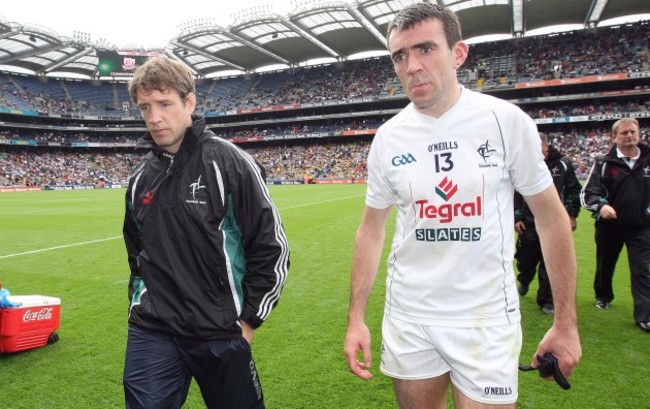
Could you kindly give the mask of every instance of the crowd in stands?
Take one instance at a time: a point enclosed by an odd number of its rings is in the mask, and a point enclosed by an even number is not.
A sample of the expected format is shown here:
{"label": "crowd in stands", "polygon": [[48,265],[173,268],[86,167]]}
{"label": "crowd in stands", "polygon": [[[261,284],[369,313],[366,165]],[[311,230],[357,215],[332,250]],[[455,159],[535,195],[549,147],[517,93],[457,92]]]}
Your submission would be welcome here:
{"label": "crowd in stands", "polygon": [[226,106],[217,106],[216,110],[229,110],[254,106],[272,106],[352,100],[372,96],[377,96],[382,94],[388,81],[394,77],[388,58],[375,58],[366,60],[358,60],[353,63],[325,66],[303,70],[303,75],[293,75],[290,81],[283,82],[280,87],[269,87],[265,86],[253,89],[239,101],[226,101]]}
{"label": "crowd in stands", "polygon": [[[487,89],[507,86],[512,87],[515,83],[613,73],[646,71],[650,69],[647,37],[650,33],[650,22],[642,22],[629,26],[577,31],[560,34],[476,44],[471,46],[470,57],[459,72],[459,78],[465,87]],[[313,68],[293,75],[281,87],[253,89],[242,98],[233,93],[211,105],[210,111],[225,111],[239,108],[262,107],[275,105],[340,101],[368,97],[385,97],[401,93],[401,88],[393,73],[392,63],[387,56],[368,60],[350,61],[342,64]]]}
{"label": "crowd in stands", "polygon": [[[125,148],[117,150],[101,149],[90,150],[23,147],[4,147],[0,146],[0,186],[53,186],[74,185],[97,186],[106,183],[115,184],[124,183],[139,156],[131,149]],[[253,155],[265,169],[268,182],[298,182],[339,179],[357,180],[366,179],[366,158],[371,141],[371,137],[347,138],[327,138],[307,140],[300,144],[288,142],[252,147],[242,144],[243,148]],[[568,156],[573,161],[579,178],[586,178],[595,156],[606,152],[612,144],[609,128],[601,127],[592,129],[577,129],[566,132],[548,132],[550,142]],[[644,143],[650,143],[650,127],[641,127],[641,138]]]}
{"label": "crowd in stands", "polygon": [[54,187],[59,186],[84,186],[101,187],[107,184],[118,184],[126,181],[137,156],[132,153],[94,150],[92,151],[75,149],[57,150],[49,148],[14,148],[10,149],[0,147],[0,186]]}
{"label": "crowd in stands", "polygon": [[78,113],[88,112],[90,107],[86,101],[76,101],[61,95],[54,96],[43,91],[39,91],[33,92],[20,86],[14,82],[10,81],[4,82],[0,83],[0,107],[16,110],[21,110],[27,105],[29,109],[37,112],[63,114]]}
{"label": "crowd in stands", "polygon": [[647,97],[642,99],[621,102],[614,100],[605,102],[597,105],[593,103],[583,102],[577,102],[540,106],[536,105],[524,106],[523,109],[528,115],[535,119],[548,118],[557,118],[570,116],[593,115],[606,115],[626,113],[650,112],[650,101]]}
{"label": "crowd in stands", "polygon": [[[595,156],[604,154],[612,147],[611,128],[595,128],[584,130],[575,130],[564,132],[552,132],[548,134],[550,143],[561,150],[567,157],[571,159],[575,167],[577,176],[582,179],[586,179],[593,163]],[[642,143],[650,145],[650,127],[645,127],[642,125],[640,131],[640,138]]]}
{"label": "crowd in stands", "polygon": [[[324,120],[291,122],[274,125],[270,124],[233,127],[214,126],[212,131],[227,139],[239,138],[272,137],[276,139],[304,138],[312,134],[321,134],[328,133],[334,136],[339,131],[357,131],[368,130],[370,135],[392,116],[390,115],[354,118],[336,118]],[[597,104],[577,101],[571,103],[535,104],[523,105],[522,109],[534,119],[559,118],[570,116],[593,115],[606,115],[626,113],[650,113],[650,101],[647,97],[625,101],[614,99]],[[72,143],[77,142],[95,142],[123,144],[133,144],[142,136],[142,132],[66,132],[55,130],[24,129],[19,131],[15,129],[0,128],[0,143],[12,139],[42,142]]]}
{"label": "crowd in stands", "polygon": [[342,118],[310,123],[304,122],[266,126],[238,129],[224,129],[216,127],[212,130],[219,135],[227,139],[246,137],[255,137],[260,136],[264,137],[273,136],[282,138],[285,137],[298,137],[316,133],[332,133],[343,131],[375,130],[391,117],[389,116],[378,118],[362,118],[358,119]]}
{"label": "crowd in stands", "polygon": [[[75,186],[90,186],[99,187],[105,184],[120,184],[125,183],[132,168],[140,156],[132,151],[125,150],[113,151],[96,149],[92,151],[77,152],[77,149],[58,150],[39,148],[0,148],[0,186],[34,186],[38,187]],[[359,140],[348,142],[319,141],[303,145],[275,145],[267,147],[247,149],[260,163],[265,169],[268,182],[302,182],[306,180],[327,179],[364,179],[366,175],[366,158],[370,142]]]}
{"label": "crowd in stands", "polygon": [[[650,22],[646,21],[614,28],[601,28],[471,45],[468,59],[458,74],[463,84],[469,88],[496,88],[513,87],[515,83],[625,72],[650,72],[648,44]],[[93,130],[94,124],[85,131],[0,127],[0,185],[41,186],[81,185],[94,186],[124,182],[137,158],[132,146],[142,132]],[[284,182],[326,179],[364,179],[366,175],[366,156],[373,132],[392,115],[386,113],[370,116],[298,121],[284,118],[283,122],[232,126],[214,126],[213,131],[225,138],[273,137],[287,141],[268,143],[263,146],[241,143],[266,168],[268,182]],[[250,108],[297,104],[349,102],[369,97],[388,97],[402,93],[388,56],[315,67],[303,67],[288,71],[231,79],[201,80],[197,89],[198,112],[219,112]],[[17,79],[4,72],[0,77],[0,109],[28,109],[49,114],[87,113],[97,108],[82,100],[73,100],[62,79],[60,88],[50,83],[49,93],[39,89],[39,79],[24,77]],[[522,108],[534,119],[558,118],[567,116],[630,113],[647,113],[650,109],[648,97],[628,97],[623,98],[558,100],[551,102],[522,104]],[[552,143],[573,159],[579,177],[586,177],[595,155],[604,153],[610,145],[609,128],[599,123],[587,130],[586,123],[566,124],[556,132],[548,132]],[[57,148],[10,146],[11,140],[34,141],[36,145],[55,144],[67,145],[80,142],[116,144],[115,148]],[[103,84],[100,95],[127,95],[109,87],[127,88],[123,83]],[[124,100],[111,109],[139,118],[138,112]],[[331,138],[341,131],[361,131],[362,136]],[[648,141],[650,130],[642,121],[642,139]],[[38,118],[25,116],[26,123],[38,123]],[[104,108],[114,104],[112,100],[103,102]]]}
{"label": "crowd in stands", "polygon": [[142,136],[142,132],[126,133],[113,133],[115,134],[99,133],[91,134],[83,132],[73,132],[75,133],[49,130],[30,130],[4,129],[0,128],[0,144],[5,143],[11,140],[16,140],[42,142],[52,142],[61,144],[83,142],[105,143],[128,144],[133,145]]}
{"label": "crowd in stands", "polygon": [[[615,27],[606,27],[500,41],[477,44],[470,47],[469,57],[463,67],[470,72],[478,72],[477,79],[483,78],[484,88],[505,86],[520,82],[532,82],[546,80],[573,78],[627,72],[648,71],[650,62],[647,39],[650,33],[650,22],[644,21],[634,24]],[[468,79],[476,78],[469,74]]]}
{"label": "crowd in stands", "polygon": [[[482,89],[512,87],[517,83],[553,79],[572,78],[613,73],[650,71],[650,59],[647,40],[650,36],[650,22],[643,21],[614,28],[606,27],[494,42],[472,44],[468,59],[458,73],[461,81],[467,88]],[[316,67],[300,67],[289,71],[254,75],[233,80],[229,79],[203,80],[198,88],[198,112],[222,112],[247,108],[327,102],[342,102],[369,97],[386,97],[403,93],[394,73],[390,58],[386,56],[362,60],[354,60]],[[105,109],[107,115],[119,115],[138,116],[137,109],[129,103],[125,83],[116,83],[111,86],[124,88],[100,93],[109,99],[94,107],[87,101],[71,99],[69,92],[56,92],[49,94],[22,86],[7,73],[0,76],[0,107],[18,109],[18,102],[30,104],[33,111],[53,114],[88,113],[97,108]],[[126,100],[114,101],[112,96],[125,95]],[[61,79],[61,88],[65,90],[66,86]],[[38,86],[38,80],[32,86]]]}
{"label": "crowd in stands", "polygon": [[283,144],[260,148],[246,149],[249,153],[259,161],[265,169],[268,182],[312,181],[322,179],[348,179],[352,180],[365,179],[367,175],[366,161],[370,143],[369,139],[360,141],[344,142],[336,141],[314,142],[307,144]]}

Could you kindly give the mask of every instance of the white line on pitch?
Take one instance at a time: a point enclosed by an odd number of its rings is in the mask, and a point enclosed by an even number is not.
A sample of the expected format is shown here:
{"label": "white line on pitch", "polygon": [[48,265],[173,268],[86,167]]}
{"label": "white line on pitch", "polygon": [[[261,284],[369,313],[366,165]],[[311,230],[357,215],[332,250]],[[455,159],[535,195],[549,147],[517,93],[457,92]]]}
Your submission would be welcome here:
{"label": "white line on pitch", "polygon": [[[96,240],[77,243],[66,245],[57,246],[49,248],[35,250],[19,253],[5,255],[0,257],[1,259],[25,255],[49,251],[66,248],[79,246],[96,243],[123,238],[123,236],[116,236],[103,239]],[[280,211],[293,209],[330,202],[360,197],[366,195],[353,195],[355,196],[350,196],[332,199],[309,203],[304,204],[295,206],[287,207],[279,209]]]}
{"label": "white line on pitch", "polygon": [[280,211],[298,208],[322,204],[324,203],[336,201],[343,200],[365,196],[365,194],[360,194],[362,195],[356,195],[337,198],[314,202],[289,207],[281,208],[277,209]]}
{"label": "white line on pitch", "polygon": [[25,252],[6,255],[0,257],[0,259],[8,258],[12,257],[25,255],[43,252],[55,250],[65,248],[78,246],[97,243],[122,238],[122,236],[116,236],[112,237],[90,241],[66,245],[57,246],[49,248],[29,251]]}

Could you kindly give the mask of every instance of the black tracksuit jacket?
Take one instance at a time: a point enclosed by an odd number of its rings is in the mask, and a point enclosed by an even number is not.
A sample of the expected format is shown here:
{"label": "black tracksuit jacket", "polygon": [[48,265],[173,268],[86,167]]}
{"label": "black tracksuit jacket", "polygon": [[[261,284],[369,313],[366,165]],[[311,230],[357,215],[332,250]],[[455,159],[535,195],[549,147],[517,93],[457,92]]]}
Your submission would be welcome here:
{"label": "black tracksuit jacket", "polygon": [[215,136],[206,126],[203,118],[194,116],[192,126],[188,128],[178,152],[173,155],[156,147],[148,132],[137,147],[151,150],[133,170],[126,195],[126,210],[123,231],[131,273],[128,292],[130,304],[129,323],[170,335],[206,340],[230,338],[242,335],[237,320],[243,320],[254,328],[259,327],[278,302],[289,268],[289,248],[280,217],[266,187],[263,170],[251,156],[233,144]]}
{"label": "black tracksuit jacket", "polygon": [[[617,148],[615,144],[606,155],[597,157],[581,193],[582,206],[591,211],[598,223],[606,223],[623,227],[630,226],[650,226],[650,147],[639,143],[640,155],[632,170],[622,159],[617,157]],[[599,218],[599,211],[605,204],[609,204],[616,210],[617,218],[609,220]]]}
{"label": "black tracksuit jacket", "polygon": [[[562,155],[560,151],[550,145],[547,159],[545,161],[553,178],[553,182],[560,196],[562,202],[570,217],[577,218],[581,209],[580,194],[582,187],[575,173],[575,171],[569,159]],[[517,191],[514,198],[515,222],[524,221],[527,228],[534,227],[534,216],[521,195]]]}

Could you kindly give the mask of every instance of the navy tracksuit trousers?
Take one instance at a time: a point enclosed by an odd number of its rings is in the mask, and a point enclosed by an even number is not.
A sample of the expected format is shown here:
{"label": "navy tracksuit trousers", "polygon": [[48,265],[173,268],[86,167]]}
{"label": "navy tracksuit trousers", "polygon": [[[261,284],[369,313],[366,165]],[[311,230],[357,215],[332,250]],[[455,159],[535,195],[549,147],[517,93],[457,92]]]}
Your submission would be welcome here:
{"label": "navy tracksuit trousers", "polygon": [[173,337],[130,325],[128,336],[123,382],[127,409],[180,409],[187,398],[192,378],[196,380],[207,408],[238,409],[256,409],[265,407],[261,386],[249,344],[243,337],[223,340],[203,341]]}

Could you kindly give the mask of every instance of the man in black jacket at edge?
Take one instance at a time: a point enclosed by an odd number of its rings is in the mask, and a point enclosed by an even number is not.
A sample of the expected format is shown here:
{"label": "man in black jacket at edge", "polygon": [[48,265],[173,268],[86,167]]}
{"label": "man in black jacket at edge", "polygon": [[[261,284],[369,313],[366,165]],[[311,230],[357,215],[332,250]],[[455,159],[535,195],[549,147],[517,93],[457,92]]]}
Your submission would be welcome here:
{"label": "man in black jacket at edge", "polygon": [[634,304],[633,314],[636,325],[643,331],[650,332],[650,147],[640,143],[640,129],[638,120],[633,118],[624,118],[615,122],[612,127],[612,136],[614,144],[607,154],[597,157],[581,193],[582,206],[591,211],[595,220],[595,234],[597,263],[594,284],[597,308],[606,309],[614,298],[612,281],[617,261],[623,246],[627,248],[629,267],[631,275],[631,288]]}
{"label": "man in black jacket at edge", "polygon": [[264,408],[262,389],[251,351],[254,330],[264,322],[278,302],[289,269],[289,249],[279,214],[267,190],[264,171],[251,156],[233,144],[216,136],[207,128],[203,117],[193,116],[196,105],[195,81],[190,69],[182,63],[163,57],[154,57],[138,68],[129,84],[130,96],[141,112],[148,131],[136,146],[149,152],[132,171],[126,195],[126,211],[123,230],[131,274],[129,285],[129,325],[123,381],[127,408],[180,408],[186,400],[192,377],[197,381],[207,408]]}
{"label": "man in black jacket at edge", "polygon": [[[527,294],[530,284],[534,278],[537,269],[539,268],[538,279],[539,285],[536,300],[542,311],[548,314],[554,314],[554,305],[550,283],[543,258],[540,240],[535,227],[535,223],[533,214],[519,193],[515,192],[514,200],[515,218],[515,229],[518,234],[515,257],[517,261],[517,268],[519,272],[517,278],[519,282],[518,289],[519,294],[523,296]],[[555,187],[569,216],[572,230],[575,231],[577,224],[576,220],[581,209],[579,199],[581,185],[570,160],[557,149],[549,144],[547,135],[540,132],[541,148],[547,165],[551,173]]]}

